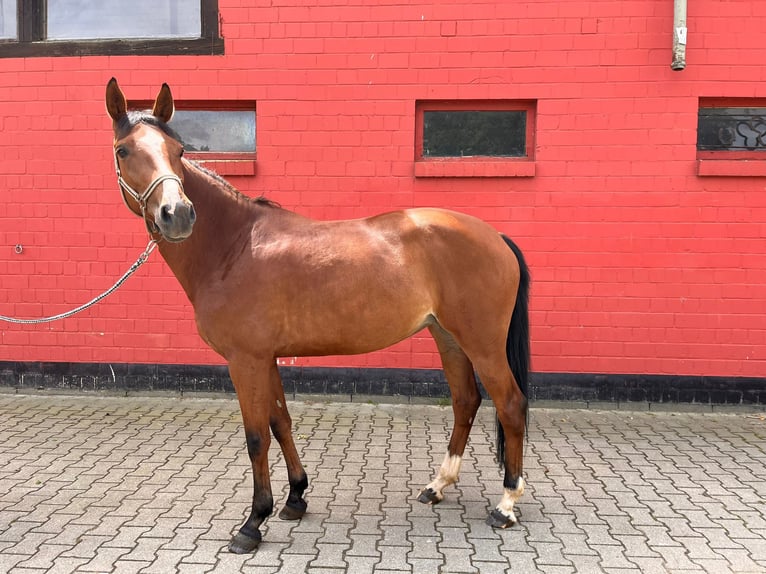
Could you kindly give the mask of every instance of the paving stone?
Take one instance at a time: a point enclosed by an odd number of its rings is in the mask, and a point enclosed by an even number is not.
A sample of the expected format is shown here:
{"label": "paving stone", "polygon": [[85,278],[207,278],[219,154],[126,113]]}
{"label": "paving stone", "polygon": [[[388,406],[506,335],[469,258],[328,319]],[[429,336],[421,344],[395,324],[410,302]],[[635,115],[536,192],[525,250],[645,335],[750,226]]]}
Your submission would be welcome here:
{"label": "paving stone", "polygon": [[556,566],[571,566],[571,560],[563,555],[564,548],[562,543],[558,542],[554,543],[540,542],[532,542],[531,545],[536,550],[538,555],[536,561],[537,565]]}
{"label": "paving stone", "polygon": [[251,556],[246,554],[234,554],[226,552],[220,552],[217,556],[218,559],[216,563],[216,571],[221,572],[242,572],[247,571],[245,564],[251,560]]}
{"label": "paving stone", "polygon": [[657,553],[662,557],[668,569],[677,570],[693,570],[698,568],[698,566],[688,558],[682,547],[660,546],[656,548]]}
{"label": "paving stone", "polygon": [[115,574],[139,574],[144,569],[151,565],[149,562],[132,560],[121,560],[116,562],[111,572]]}
{"label": "paving stone", "polygon": [[192,552],[188,550],[173,550],[161,549],[156,552],[156,558],[151,564],[142,570],[142,574],[166,574],[174,571],[179,563]]}
{"label": "paving stone", "polygon": [[17,519],[18,515],[25,516],[23,512],[15,511],[9,514],[6,523],[10,525],[4,531],[0,532],[0,539],[5,542],[21,543],[30,533],[38,530],[44,524],[37,522],[30,522],[19,519]]}
{"label": "paving stone", "polygon": [[[411,569],[410,571],[417,574],[426,574],[447,572],[447,566],[445,565],[443,560],[434,559],[413,558],[409,562]],[[376,569],[376,572],[383,572],[381,570]]]}
{"label": "paving stone", "polygon": [[766,562],[766,537],[764,537],[765,531],[760,531],[761,538],[748,541],[747,546],[747,550],[751,558],[755,561],[762,562]]}
{"label": "paving stone", "polygon": [[40,549],[49,543],[56,535],[52,533],[43,533],[27,532],[22,539],[17,542],[12,546],[8,548],[7,552],[11,554],[23,554],[28,556],[32,556],[38,553]]}
{"label": "paving stone", "polygon": [[571,566],[540,565],[540,568],[544,568],[546,571],[551,568],[560,568],[567,570],[571,568],[578,574],[583,573],[581,574],[597,573],[601,574],[604,570],[600,563],[601,557],[594,553],[592,555],[570,554],[567,553],[566,557],[571,560]]}
{"label": "paving stone", "polygon": [[409,551],[411,546],[380,546],[379,549],[381,553],[381,564],[383,564],[390,569],[403,568],[408,569],[407,562],[407,554]]}
{"label": "paving stone", "polygon": [[46,574],[70,574],[74,572],[81,572],[80,568],[88,561],[86,559],[76,558],[68,558],[59,556],[55,559],[52,567],[46,570]]}
{"label": "paving stone", "polygon": [[5,551],[0,554],[0,571],[7,572],[14,572],[18,564],[29,559],[29,555],[25,554],[17,554]]}
{"label": "paving stone", "polygon": [[467,552],[464,550],[450,548],[446,548],[441,550],[444,555],[444,565],[442,568],[442,572],[458,573],[479,572],[478,567],[471,562],[474,556],[473,552]]}
{"label": "paving stone", "polygon": [[481,560],[473,559],[472,564],[480,574],[506,574],[509,570],[509,566],[506,561],[498,562],[488,562]]}
{"label": "paving stone", "polygon": [[647,543],[650,547],[655,548],[666,546],[677,548],[681,545],[670,536],[666,527],[657,523],[654,525],[645,526],[643,525],[638,525],[637,530],[641,531],[647,539]]}
{"label": "paving stone", "polygon": [[312,554],[296,554],[287,554],[283,556],[282,564],[282,568],[279,570],[280,574],[304,574],[308,572],[308,564],[316,557]]}
{"label": "paving stone", "polygon": [[199,540],[196,544],[194,550],[189,554],[181,559],[181,563],[198,564],[208,564],[215,565],[217,562],[217,556],[218,554],[224,546],[220,541],[212,540]]}
{"label": "paving stone", "polygon": [[325,544],[319,543],[315,546],[318,552],[314,560],[311,561],[309,565],[312,568],[335,568],[342,569],[346,568],[347,564],[344,559],[344,554],[348,547],[342,544]]}
{"label": "paving stone", "polygon": [[377,568],[380,559],[366,556],[347,556],[344,558],[347,565],[347,573],[372,574],[378,571]]}
{"label": "paving stone", "polygon": [[659,555],[649,546],[647,538],[641,535],[622,535],[616,534],[615,538],[625,549],[625,556],[633,562],[635,557],[648,557],[655,558]]}
{"label": "paving stone", "polygon": [[129,550],[121,548],[104,548],[99,550],[97,555],[79,568],[85,572],[111,572],[113,569],[115,564],[120,558],[129,554]]}
{"label": "paving stone", "polygon": [[[409,540],[409,536],[411,532],[411,527],[407,526],[385,526],[381,525],[380,528],[383,534],[383,538],[379,541],[379,545],[381,548],[387,546],[400,546],[409,549],[413,546]],[[443,538],[446,529],[441,530]]]}
{"label": "paving stone", "polygon": [[65,551],[69,549],[69,546],[47,543],[40,547],[37,552],[26,560],[18,564],[18,567],[22,568],[42,570],[48,570],[52,568],[57,558]]}
{"label": "paving stone", "polygon": [[567,559],[572,560],[572,554],[577,555],[592,555],[596,552],[589,546],[587,536],[584,534],[558,534],[558,538],[564,549],[563,553]]}
{"label": "paving stone", "polygon": [[380,555],[380,551],[377,549],[377,545],[380,539],[380,534],[364,534],[350,533],[351,547],[346,554],[346,558],[353,556],[354,557],[372,557],[378,559]]}
{"label": "paving stone", "polygon": [[762,568],[762,566],[755,562],[747,549],[735,549],[722,552],[727,561],[731,564],[731,569],[736,572],[756,572]]}
{"label": "paving stone", "polygon": [[414,559],[427,559],[438,560],[444,557],[440,549],[440,544],[441,538],[426,537],[418,536],[412,536],[410,539],[412,546],[408,553],[408,558],[411,562]]}

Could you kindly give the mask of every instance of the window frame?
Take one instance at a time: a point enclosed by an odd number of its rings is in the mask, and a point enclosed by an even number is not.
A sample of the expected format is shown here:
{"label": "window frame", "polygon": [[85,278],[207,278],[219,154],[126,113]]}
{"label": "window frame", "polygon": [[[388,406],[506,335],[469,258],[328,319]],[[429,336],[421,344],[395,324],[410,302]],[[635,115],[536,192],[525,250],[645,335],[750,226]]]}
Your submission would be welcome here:
{"label": "window frame", "polygon": [[741,176],[766,177],[766,150],[758,151],[730,150],[698,150],[699,136],[699,114],[701,109],[722,108],[766,108],[766,98],[724,98],[702,97],[698,99],[697,116],[697,137],[695,143],[698,176]]}
{"label": "window frame", "polygon": [[98,55],[215,55],[224,53],[224,42],[219,30],[218,0],[199,0],[201,12],[201,36],[197,38],[147,38],[72,40],[46,40],[46,29],[47,7],[46,0],[17,0],[17,20],[18,38],[0,39],[0,58],[85,56]]}
{"label": "window frame", "polygon": [[[194,100],[174,99],[176,111],[252,111],[255,116],[255,152],[190,151],[185,151],[184,157],[208,168],[212,169],[221,175],[248,176],[256,175],[258,143],[258,121],[256,100]],[[136,100],[130,102],[130,110],[150,110],[154,104],[154,100]],[[169,125],[173,127],[172,118]]]}
{"label": "window frame", "polygon": [[[415,152],[414,165],[415,177],[531,177],[535,175],[535,148],[536,100],[421,100],[416,102],[415,117]],[[525,146],[526,156],[471,156],[423,157],[424,123],[424,113],[428,111],[453,111],[457,112],[472,111],[524,111],[526,115]]]}

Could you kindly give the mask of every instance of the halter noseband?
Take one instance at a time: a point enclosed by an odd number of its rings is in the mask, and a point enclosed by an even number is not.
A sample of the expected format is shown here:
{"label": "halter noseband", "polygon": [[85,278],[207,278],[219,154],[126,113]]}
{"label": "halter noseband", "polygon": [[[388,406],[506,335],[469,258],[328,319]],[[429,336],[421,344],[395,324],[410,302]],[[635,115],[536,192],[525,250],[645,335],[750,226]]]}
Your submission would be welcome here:
{"label": "halter noseband", "polygon": [[[114,157],[117,179],[123,201],[126,206],[132,212],[143,218],[149,234],[161,233],[156,223],[147,218],[146,213],[147,203],[151,196],[161,183],[168,180],[175,181],[179,186],[182,192],[184,191],[183,183],[181,179],[174,174],[164,174],[157,177],[151,182],[143,193],[139,193],[128,184],[121,174],[117,153],[115,149]],[[126,197],[126,193],[132,197],[136,202],[141,210],[140,214],[135,213],[129,204]]]}

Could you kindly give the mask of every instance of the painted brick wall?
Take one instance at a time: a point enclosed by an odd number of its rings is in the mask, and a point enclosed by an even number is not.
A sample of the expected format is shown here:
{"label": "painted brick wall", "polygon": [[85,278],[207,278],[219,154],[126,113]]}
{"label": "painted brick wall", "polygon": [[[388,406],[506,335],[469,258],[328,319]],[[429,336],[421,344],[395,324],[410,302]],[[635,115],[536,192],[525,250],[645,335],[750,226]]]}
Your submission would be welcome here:
{"label": "painted brick wall", "polygon": [[[119,199],[112,167],[110,126],[102,98],[107,80],[116,75],[129,98],[150,100],[166,80],[178,99],[257,100],[258,175],[230,177],[233,184],[252,196],[263,193],[292,209],[317,218],[356,217],[408,206],[441,205],[475,214],[518,240],[533,270],[532,310],[533,368],[538,371],[766,376],[766,179],[755,177],[698,177],[696,170],[697,103],[700,97],[766,97],[766,2],[699,0],[689,4],[688,69],[671,72],[671,0],[446,1],[284,0],[266,3],[241,0],[219,0],[225,56],[35,58],[0,61],[0,314],[23,316],[51,315],[86,301],[112,284],[146,245],[143,224],[128,213]],[[115,295],[77,318],[38,327],[0,325],[0,360],[118,362],[216,363],[220,360],[197,339],[190,305],[157,255]],[[415,101],[425,99],[496,99],[537,100],[536,176],[521,178],[414,178]],[[438,367],[438,358],[429,339],[420,336],[378,353],[352,358],[285,359],[285,364],[408,367]]]}

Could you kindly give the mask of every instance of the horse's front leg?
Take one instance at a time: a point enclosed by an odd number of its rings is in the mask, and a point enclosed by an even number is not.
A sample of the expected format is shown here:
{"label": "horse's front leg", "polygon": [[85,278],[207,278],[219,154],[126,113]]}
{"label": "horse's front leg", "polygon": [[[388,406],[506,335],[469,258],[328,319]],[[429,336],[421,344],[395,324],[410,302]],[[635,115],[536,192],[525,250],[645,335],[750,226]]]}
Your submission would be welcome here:
{"label": "horse's front leg", "polygon": [[253,469],[253,498],[251,515],[232,539],[228,548],[230,552],[241,554],[253,551],[257,548],[261,540],[260,526],[273,511],[273,499],[269,475],[268,452],[271,438],[269,428],[271,410],[269,406],[272,401],[270,379],[270,364],[274,361],[264,360],[256,360],[249,357],[229,362],[229,370],[239,400],[243,421],[248,454]]}
{"label": "horse's front leg", "polygon": [[271,370],[272,398],[270,424],[272,431],[282,450],[287,468],[290,489],[287,501],[279,516],[282,520],[298,520],[306,513],[307,505],[303,495],[308,486],[308,479],[299,457],[292,434],[292,422],[287,407],[284,394],[284,390],[276,362],[272,362]]}

